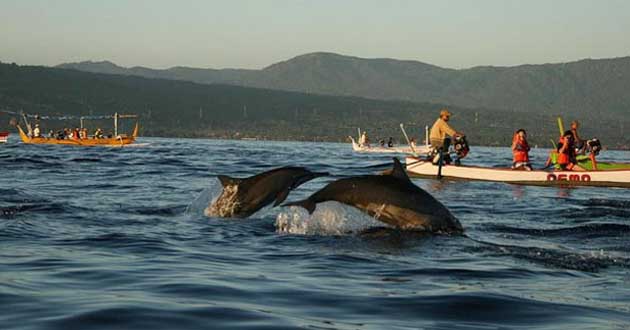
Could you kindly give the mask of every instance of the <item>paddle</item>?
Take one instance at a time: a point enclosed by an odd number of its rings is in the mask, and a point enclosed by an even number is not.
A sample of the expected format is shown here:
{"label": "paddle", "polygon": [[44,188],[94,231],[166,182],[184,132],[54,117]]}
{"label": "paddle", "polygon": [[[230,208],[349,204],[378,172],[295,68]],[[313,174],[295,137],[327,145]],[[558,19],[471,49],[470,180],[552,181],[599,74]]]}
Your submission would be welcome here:
{"label": "paddle", "polygon": [[560,132],[560,136],[563,136],[564,132],[564,127],[562,119],[559,115],[557,118],[558,125]]}

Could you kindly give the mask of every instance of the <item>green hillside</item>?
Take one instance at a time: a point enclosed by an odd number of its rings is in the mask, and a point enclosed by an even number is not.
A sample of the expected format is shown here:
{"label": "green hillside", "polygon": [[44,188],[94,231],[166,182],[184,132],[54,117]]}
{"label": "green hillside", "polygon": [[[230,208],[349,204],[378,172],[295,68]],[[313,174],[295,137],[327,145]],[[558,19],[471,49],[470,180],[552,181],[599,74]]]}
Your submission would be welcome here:
{"label": "green hillside", "polygon": [[[364,98],[331,96],[222,85],[211,85],[171,80],[150,79],[133,76],[98,74],[54,68],[0,64],[0,108],[44,115],[67,114],[78,115],[124,113],[136,113],[141,115],[142,134],[152,136],[207,137],[235,138],[254,137],[265,139],[343,141],[347,135],[356,135],[356,126],[367,130],[373,138],[393,136],[397,138],[401,136],[398,123],[405,123],[412,135],[422,138],[424,125],[430,125],[435,119],[442,104],[384,101]],[[549,145],[548,138],[556,135],[555,114],[530,114],[521,112],[452,106],[451,110],[456,114],[452,120],[454,126],[467,133],[472,143],[490,145],[508,145],[513,131],[519,127],[528,128],[533,144]],[[612,114],[599,116],[597,126],[585,124],[584,136],[597,133],[605,143],[619,145],[628,144],[628,139],[622,140],[619,132],[630,123]],[[44,130],[73,126],[79,124],[50,121]],[[9,115],[0,113],[0,129],[8,129]],[[607,129],[601,133],[597,131],[603,124]],[[91,125],[110,125],[110,123],[97,123]]]}
{"label": "green hillside", "polygon": [[512,67],[478,67],[459,70],[447,69],[415,61],[405,61],[390,59],[367,59],[328,53],[313,53],[304,55],[257,70],[175,68],[159,70],[138,67],[126,69],[107,62],[88,62],[65,64],[61,67],[94,72],[136,75],[154,78],[174,79],[206,83],[218,83],[331,95],[357,96],[377,99],[450,104],[468,108],[489,108],[541,114],[562,113],[571,114],[584,120],[594,120],[607,113],[624,114],[630,112],[630,93],[626,92],[630,84],[630,57],[594,60],[584,60],[568,63],[536,65],[524,65]]}

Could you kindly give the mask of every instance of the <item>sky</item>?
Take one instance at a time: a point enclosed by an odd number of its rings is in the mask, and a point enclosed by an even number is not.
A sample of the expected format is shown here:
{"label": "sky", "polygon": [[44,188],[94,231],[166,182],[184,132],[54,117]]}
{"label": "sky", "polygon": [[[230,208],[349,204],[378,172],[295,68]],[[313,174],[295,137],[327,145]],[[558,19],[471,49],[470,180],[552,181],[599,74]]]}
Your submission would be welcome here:
{"label": "sky", "polygon": [[155,68],[182,66],[206,68],[237,68],[258,69],[306,53],[322,51],[366,58],[390,58],[419,61],[449,68],[467,68],[482,65],[506,66],[566,62],[587,58],[610,58],[630,55],[630,1],[622,0],[447,0],[417,1],[327,0],[205,0],[173,1],[151,0],[110,0],[104,1],[80,0],[0,0],[0,62],[28,65],[56,65],[61,63],[90,60],[108,60],[123,66],[145,66]]}

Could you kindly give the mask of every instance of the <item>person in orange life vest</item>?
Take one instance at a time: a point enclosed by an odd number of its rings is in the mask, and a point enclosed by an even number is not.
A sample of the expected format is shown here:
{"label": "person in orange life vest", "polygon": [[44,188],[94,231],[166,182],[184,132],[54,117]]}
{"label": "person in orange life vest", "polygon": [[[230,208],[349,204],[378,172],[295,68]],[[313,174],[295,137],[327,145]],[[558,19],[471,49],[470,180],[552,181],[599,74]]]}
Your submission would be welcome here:
{"label": "person in orange life vest", "polygon": [[513,162],[512,169],[517,170],[526,170],[531,171],[532,169],[529,159],[528,153],[530,149],[527,140],[527,132],[523,129],[518,129],[514,135],[511,148],[513,153]]}
{"label": "person in orange life vest", "polygon": [[570,170],[580,171],[584,169],[577,165],[575,146],[574,136],[571,130],[567,130],[562,136],[559,141],[558,146],[558,157],[557,162],[562,170]]}

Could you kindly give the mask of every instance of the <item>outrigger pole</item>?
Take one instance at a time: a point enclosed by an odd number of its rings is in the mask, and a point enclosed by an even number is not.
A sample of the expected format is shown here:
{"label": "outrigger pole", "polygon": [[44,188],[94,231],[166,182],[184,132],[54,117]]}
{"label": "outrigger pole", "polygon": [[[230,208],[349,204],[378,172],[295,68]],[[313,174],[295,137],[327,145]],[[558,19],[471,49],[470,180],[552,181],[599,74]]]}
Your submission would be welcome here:
{"label": "outrigger pole", "polygon": [[413,155],[417,157],[418,155],[413,145],[408,137],[408,136],[404,128],[403,122],[402,124],[401,122],[400,127],[401,129],[405,138],[413,153]]}
{"label": "outrigger pole", "polygon": [[118,136],[118,119],[131,118],[138,118],[138,115],[119,114],[116,112],[113,117],[114,119],[114,136]]}

